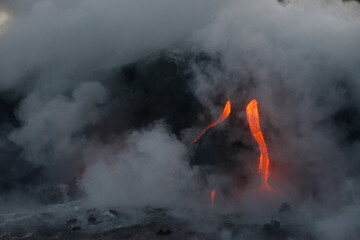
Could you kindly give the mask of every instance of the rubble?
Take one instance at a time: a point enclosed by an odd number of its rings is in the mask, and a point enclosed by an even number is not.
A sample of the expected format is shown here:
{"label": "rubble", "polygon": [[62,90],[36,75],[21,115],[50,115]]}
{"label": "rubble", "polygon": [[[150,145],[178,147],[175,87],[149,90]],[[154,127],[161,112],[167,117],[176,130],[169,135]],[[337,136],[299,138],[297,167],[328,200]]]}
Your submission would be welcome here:
{"label": "rubble", "polygon": [[90,209],[85,213],[87,213],[88,219],[88,224],[92,225],[97,223],[97,220],[96,216],[98,215],[98,211],[95,209]]}
{"label": "rubble", "polygon": [[88,224],[96,224],[96,218],[92,215],[90,216],[89,216],[88,220]]}
{"label": "rubble", "polygon": [[[130,239],[134,240],[145,239],[167,239],[172,240],[187,239],[210,240],[224,239],[241,237],[245,239],[290,239],[313,240],[309,234],[309,230],[304,226],[296,224],[289,225],[278,220],[274,219],[264,225],[257,222],[249,222],[246,217],[238,214],[223,214],[217,213],[180,210],[150,207],[127,209],[88,209],[81,207],[81,203],[77,203],[57,205],[47,208],[43,208],[26,214],[10,216],[0,216],[0,239],[53,240],[76,240],[93,239],[99,240]],[[289,212],[289,208],[285,203],[281,208],[281,214]],[[7,221],[5,226],[4,221]]]}
{"label": "rubble", "polygon": [[119,215],[118,211],[111,209],[109,211],[113,216],[118,217],[119,217]]}
{"label": "rubble", "polygon": [[162,236],[166,236],[171,234],[172,232],[168,226],[163,226],[157,231],[157,235]]}
{"label": "rubble", "polygon": [[73,231],[77,231],[81,230],[81,222],[76,218],[68,220],[66,226],[67,226],[69,230]]}
{"label": "rubble", "polygon": [[264,224],[262,230],[266,233],[270,235],[273,234],[278,233],[280,230],[280,221],[276,220],[277,219],[273,219],[268,223]]}

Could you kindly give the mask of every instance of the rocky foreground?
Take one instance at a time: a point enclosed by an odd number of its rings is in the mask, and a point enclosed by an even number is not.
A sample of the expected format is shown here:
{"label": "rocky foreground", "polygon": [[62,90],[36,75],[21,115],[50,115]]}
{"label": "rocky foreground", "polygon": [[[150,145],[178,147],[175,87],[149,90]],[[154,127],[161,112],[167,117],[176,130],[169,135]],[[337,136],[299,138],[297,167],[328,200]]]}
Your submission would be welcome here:
{"label": "rocky foreground", "polygon": [[296,224],[283,224],[279,221],[290,211],[285,204],[280,212],[280,218],[270,220],[264,223],[256,222],[252,223],[236,214],[217,214],[205,212],[198,212],[187,210],[175,210],[171,211],[166,209],[145,207],[138,209],[127,210],[119,209],[88,209],[78,206],[77,202],[67,204],[61,204],[20,213],[4,214],[0,216],[0,239],[8,240],[13,239],[39,240],[46,239],[83,240],[87,239],[102,240],[125,239],[171,239],[175,240],[186,239],[208,240],[217,239],[277,239],[281,240],[298,239],[310,240],[315,239],[304,226]]}

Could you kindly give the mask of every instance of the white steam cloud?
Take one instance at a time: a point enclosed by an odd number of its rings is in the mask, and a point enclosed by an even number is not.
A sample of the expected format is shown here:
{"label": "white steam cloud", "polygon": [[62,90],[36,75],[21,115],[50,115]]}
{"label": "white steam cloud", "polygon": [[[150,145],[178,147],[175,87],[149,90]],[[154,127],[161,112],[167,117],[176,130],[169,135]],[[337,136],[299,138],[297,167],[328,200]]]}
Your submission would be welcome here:
{"label": "white steam cloud", "polygon": [[[327,218],[317,224],[318,233],[326,239],[337,239],[346,236],[350,239],[356,239],[359,233],[356,217],[350,212],[357,212],[359,207],[358,189],[346,187],[350,181],[356,183],[360,181],[358,175],[349,177],[349,172],[356,164],[359,154],[355,148],[360,144],[358,140],[349,144],[339,137],[345,133],[328,123],[329,119],[342,108],[351,106],[357,108],[360,104],[359,94],[360,90],[360,53],[356,50],[360,48],[360,6],[357,2],[327,1],[291,1],[285,6],[274,1],[235,1],[218,15],[216,20],[197,35],[197,43],[206,51],[215,55],[220,54],[222,61],[222,70],[208,69],[213,77],[210,82],[206,76],[199,74],[197,92],[203,102],[208,102],[221,91],[234,102],[246,103],[249,99],[257,98],[263,115],[262,122],[264,130],[269,133],[270,159],[275,164],[284,164],[283,173],[289,170],[290,182],[283,181],[283,187],[293,196],[297,196],[294,202],[303,206],[305,216],[312,211],[311,217],[322,217]],[[305,180],[307,186],[313,185],[319,188],[312,194],[306,195],[301,182]],[[337,208],[344,208],[339,215]]]}
{"label": "white steam cloud", "polygon": [[82,184],[83,188],[89,195],[89,200],[94,204],[98,206],[103,206],[104,204],[108,206],[156,206],[160,207],[169,206],[182,206],[191,198],[190,191],[194,186],[192,179],[197,171],[189,169],[188,160],[188,155],[186,146],[179,142],[175,136],[170,134],[159,122],[153,128],[131,133],[125,141],[116,141],[110,146],[92,146],[86,151],[84,157],[92,162],[91,166],[86,170]]}
{"label": "white steam cloud", "polygon": [[[201,50],[220,60],[219,67],[207,66],[203,69],[193,68],[196,72],[194,92],[203,105],[213,107],[213,101],[221,94],[240,109],[232,113],[242,118],[241,108],[253,97],[259,101],[262,128],[266,134],[271,164],[287,168],[278,168],[273,180],[281,190],[289,194],[291,203],[299,210],[299,219],[313,223],[315,234],[324,239],[356,239],[359,235],[359,176],[358,172],[359,140],[348,141],[343,137],[345,131],[329,120],[344,107],[360,110],[360,7],[359,3],[334,0],[315,0],[290,1],[285,4],[270,0],[217,1],[213,0],[122,0],[83,0],[62,2],[47,0],[29,1],[25,7],[18,7],[13,1],[3,5],[10,16],[3,31],[1,22],[4,17],[0,16],[0,91],[20,100],[16,113],[19,126],[0,138],[9,140],[21,148],[25,160],[45,166],[61,162],[79,161],[87,164],[80,185],[91,203],[98,206],[131,205],[173,206],[199,199],[198,194],[208,198],[209,189],[199,189],[197,170],[189,167],[189,151],[181,141],[173,135],[164,123],[154,123],[149,127],[125,133],[106,142],[87,138],[83,130],[99,122],[103,113],[102,104],[109,100],[105,79],[95,79],[93,72],[125,64],[160,49],[176,49],[190,46],[197,51]],[[212,183],[228,181],[211,175],[207,180]],[[245,154],[239,157],[240,162],[249,156]]]}

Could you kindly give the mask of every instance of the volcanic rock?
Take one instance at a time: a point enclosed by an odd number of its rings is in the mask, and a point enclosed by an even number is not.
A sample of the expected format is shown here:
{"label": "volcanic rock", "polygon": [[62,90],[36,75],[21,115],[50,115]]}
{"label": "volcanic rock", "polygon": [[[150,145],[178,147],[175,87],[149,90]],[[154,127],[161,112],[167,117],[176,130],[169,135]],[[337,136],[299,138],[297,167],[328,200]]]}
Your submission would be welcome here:
{"label": "volcanic rock", "polygon": [[75,218],[73,219],[71,219],[67,221],[67,227],[72,231],[77,231],[81,230],[81,222]]}
{"label": "volcanic rock", "polygon": [[119,213],[115,210],[111,209],[109,211],[113,216],[118,217],[119,217]]}
{"label": "volcanic rock", "polygon": [[271,235],[272,234],[278,233],[280,229],[280,221],[274,219],[269,222],[271,223],[267,223],[263,225],[263,231],[266,233]]}
{"label": "volcanic rock", "polygon": [[167,226],[163,226],[158,230],[157,235],[162,236],[166,236],[171,234],[172,232]]}
{"label": "volcanic rock", "polygon": [[94,208],[92,209],[87,210],[87,212],[86,212],[88,216],[93,216],[97,214],[98,213],[96,209]]}
{"label": "volcanic rock", "polygon": [[87,213],[88,219],[88,224],[93,225],[91,224],[96,224],[97,222],[96,215],[98,215],[98,213],[96,209],[90,209],[85,213]]}
{"label": "volcanic rock", "polygon": [[90,216],[89,216],[88,220],[88,224],[96,224],[96,218],[92,215]]}

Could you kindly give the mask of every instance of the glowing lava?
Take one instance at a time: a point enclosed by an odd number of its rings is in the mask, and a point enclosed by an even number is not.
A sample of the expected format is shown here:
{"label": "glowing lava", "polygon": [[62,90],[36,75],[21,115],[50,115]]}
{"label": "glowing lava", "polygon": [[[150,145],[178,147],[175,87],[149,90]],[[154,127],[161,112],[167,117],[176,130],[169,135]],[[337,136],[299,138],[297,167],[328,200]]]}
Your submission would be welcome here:
{"label": "glowing lava", "polygon": [[202,135],[204,135],[207,130],[219,124],[225,120],[229,115],[231,112],[231,104],[228,100],[225,106],[222,114],[218,120],[211,124],[207,126],[201,134],[193,141],[187,146],[189,146],[198,141]]}
{"label": "glowing lava", "polygon": [[215,190],[212,190],[211,195],[211,205],[214,206]]}
{"label": "glowing lava", "polygon": [[259,116],[257,103],[256,99],[254,99],[247,105],[246,109],[247,117],[250,127],[252,133],[256,141],[258,142],[259,146],[261,152],[259,165],[258,170],[259,172],[262,176],[262,186],[268,189],[272,188],[268,185],[269,169],[269,159],[267,150],[266,146],[261,130],[259,122]]}

